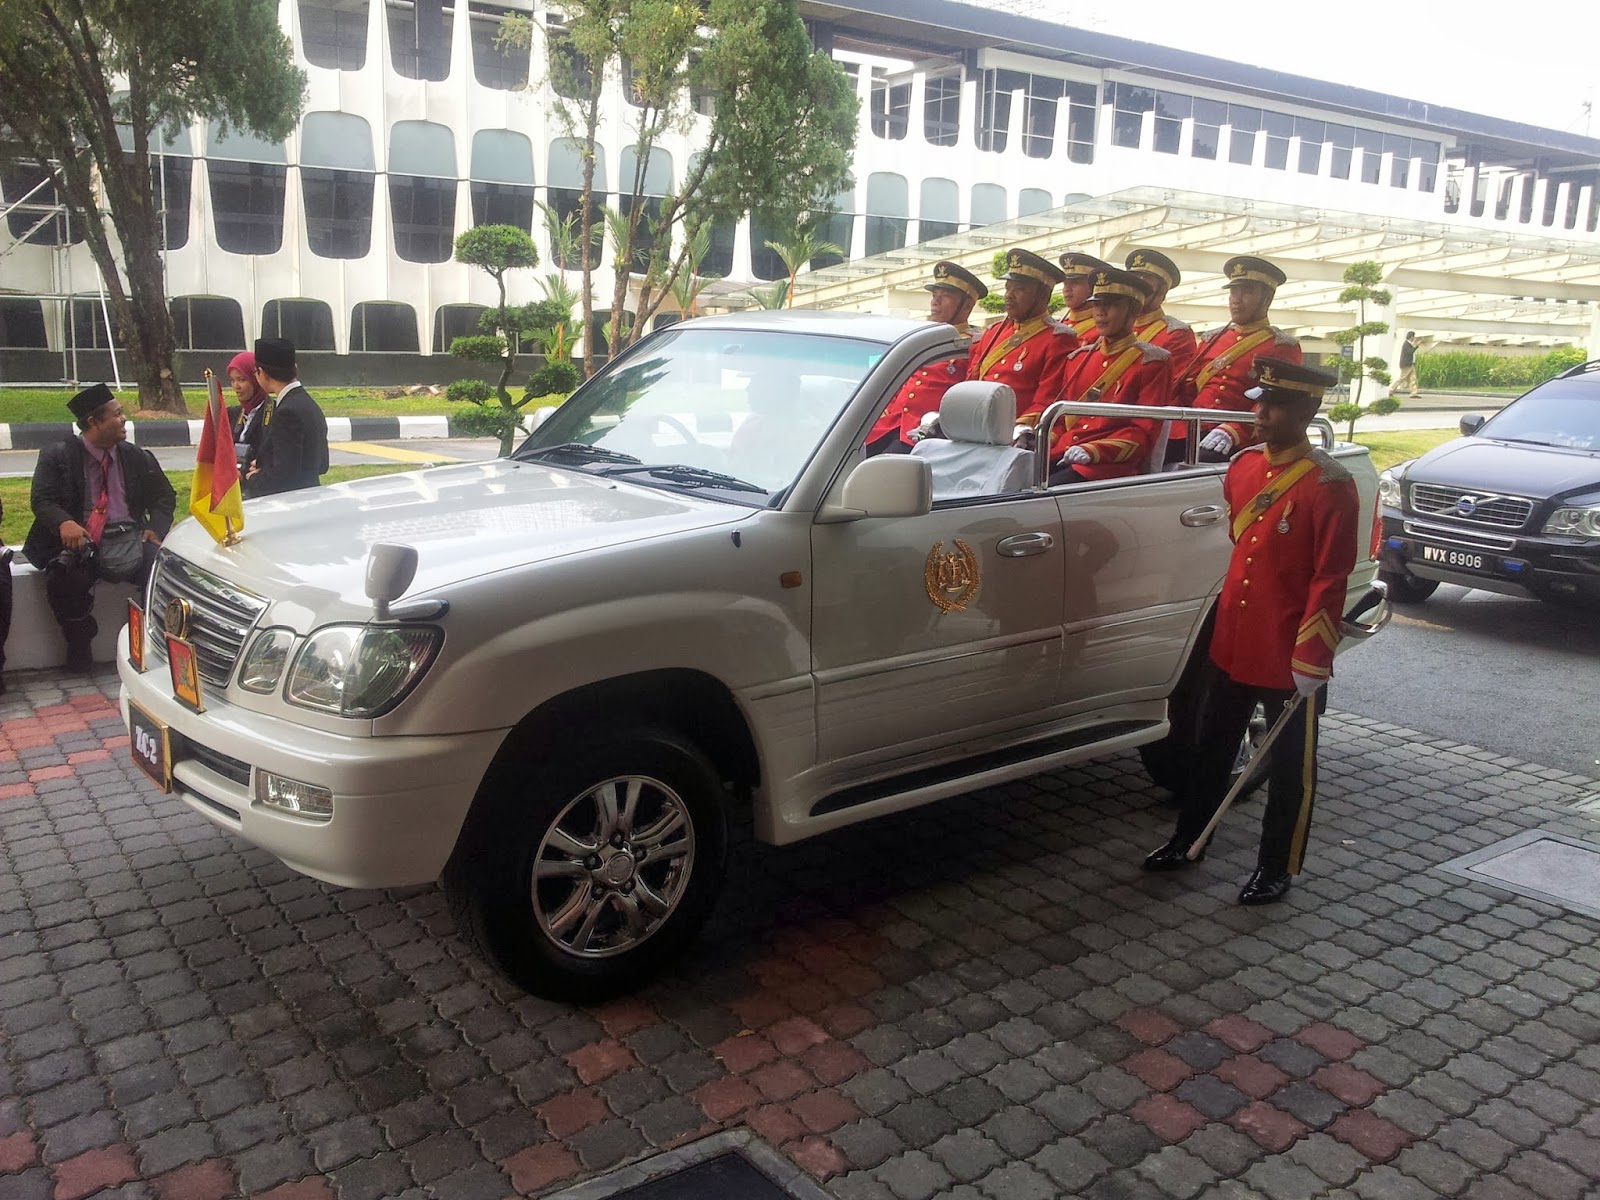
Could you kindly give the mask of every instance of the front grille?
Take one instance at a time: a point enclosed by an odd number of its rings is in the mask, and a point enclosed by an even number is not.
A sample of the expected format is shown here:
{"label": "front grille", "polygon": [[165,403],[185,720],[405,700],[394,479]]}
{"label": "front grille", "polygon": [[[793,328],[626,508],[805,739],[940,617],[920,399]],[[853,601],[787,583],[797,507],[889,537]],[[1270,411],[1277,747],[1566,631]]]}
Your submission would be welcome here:
{"label": "front grille", "polygon": [[150,646],[155,656],[165,662],[166,608],[177,597],[188,601],[191,608],[189,639],[195,646],[201,678],[209,685],[220,690],[226,688],[250,630],[267,606],[266,600],[234,586],[166,551],[161,551],[152,582],[147,617]]}
{"label": "front grille", "polygon": [[1410,487],[1411,509],[1418,514],[1444,517],[1474,524],[1506,529],[1520,529],[1532,514],[1533,502],[1525,498],[1495,495],[1453,487],[1418,483]]}
{"label": "front grille", "polygon": [[204,746],[192,740],[175,730],[170,730],[169,734],[172,744],[171,749],[173,761],[193,761],[205,767],[214,773],[243,787],[248,787],[251,775],[249,764]]}
{"label": "front grille", "polygon": [[1428,540],[1497,551],[1512,551],[1516,545],[1516,538],[1493,535],[1451,526],[1437,525],[1425,522],[1408,520],[1403,523],[1404,531],[1408,534]]}

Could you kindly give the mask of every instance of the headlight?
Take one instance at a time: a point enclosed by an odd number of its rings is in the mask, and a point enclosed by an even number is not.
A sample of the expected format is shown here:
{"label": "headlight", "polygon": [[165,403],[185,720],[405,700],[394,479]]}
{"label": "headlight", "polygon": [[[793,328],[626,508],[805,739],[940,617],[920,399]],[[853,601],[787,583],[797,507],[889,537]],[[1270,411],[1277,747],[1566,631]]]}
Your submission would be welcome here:
{"label": "headlight", "polygon": [[1397,509],[1402,507],[1403,488],[1402,483],[1406,467],[1410,466],[1409,461],[1394,466],[1385,470],[1380,474],[1378,484],[1378,498],[1381,506]]}
{"label": "headlight", "polygon": [[379,716],[395,707],[419,680],[432,661],[442,641],[442,630],[427,626],[340,626],[328,626],[313,633],[294,660],[285,695],[289,703],[346,717],[369,718]]}
{"label": "headlight", "polygon": [[283,628],[269,628],[257,634],[242,659],[237,680],[240,688],[261,694],[271,694],[276,690],[281,680],[294,639],[293,631]]}
{"label": "headlight", "polygon": [[1543,533],[1593,538],[1600,538],[1600,506],[1565,507],[1555,510],[1547,520],[1543,529]]}

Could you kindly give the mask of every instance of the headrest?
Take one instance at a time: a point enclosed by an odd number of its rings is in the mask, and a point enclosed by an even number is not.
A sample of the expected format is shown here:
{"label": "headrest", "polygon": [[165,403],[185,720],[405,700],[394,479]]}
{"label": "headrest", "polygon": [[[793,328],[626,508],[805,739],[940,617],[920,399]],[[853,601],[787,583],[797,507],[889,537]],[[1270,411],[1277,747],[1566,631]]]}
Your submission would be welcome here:
{"label": "headrest", "polygon": [[966,381],[954,385],[946,391],[940,406],[940,428],[947,438],[960,442],[1007,446],[1011,445],[1016,419],[1016,398],[1013,389],[1006,384],[978,381]]}

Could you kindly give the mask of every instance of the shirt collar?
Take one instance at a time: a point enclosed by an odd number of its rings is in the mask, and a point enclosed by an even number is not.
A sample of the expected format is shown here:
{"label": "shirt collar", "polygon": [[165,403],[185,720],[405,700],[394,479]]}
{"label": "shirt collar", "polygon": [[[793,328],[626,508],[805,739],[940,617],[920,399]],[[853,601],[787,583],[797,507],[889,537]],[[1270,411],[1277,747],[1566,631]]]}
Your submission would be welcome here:
{"label": "shirt collar", "polygon": [[1312,448],[1308,439],[1303,439],[1299,444],[1279,452],[1275,452],[1269,448],[1265,449],[1265,454],[1268,465],[1274,467],[1286,466],[1304,457],[1310,453]]}
{"label": "shirt collar", "polygon": [[85,431],[79,435],[82,445],[91,458],[98,463],[104,464],[109,458],[112,452],[110,449],[101,449],[95,446],[89,441]]}
{"label": "shirt collar", "polygon": [[1137,340],[1135,334],[1130,331],[1127,335],[1115,341],[1102,336],[1101,340],[1103,353],[1108,356],[1120,353],[1128,349]]}
{"label": "shirt collar", "polygon": [[1258,321],[1242,324],[1237,322],[1233,323],[1233,328],[1238,332],[1247,334],[1257,332],[1269,328],[1269,322],[1268,318],[1264,317]]}

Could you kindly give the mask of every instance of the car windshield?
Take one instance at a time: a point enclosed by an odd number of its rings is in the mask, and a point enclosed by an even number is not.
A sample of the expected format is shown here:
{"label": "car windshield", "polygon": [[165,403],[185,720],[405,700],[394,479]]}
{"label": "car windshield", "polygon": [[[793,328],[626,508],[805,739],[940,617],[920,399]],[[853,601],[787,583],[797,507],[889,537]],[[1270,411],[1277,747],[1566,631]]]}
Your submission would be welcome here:
{"label": "car windshield", "polygon": [[556,463],[651,486],[712,492],[720,498],[761,505],[791,485],[886,347],[856,339],[687,325],[659,332],[620,362],[598,375],[542,423],[517,451],[514,458]]}
{"label": "car windshield", "polygon": [[1512,403],[1482,426],[1477,436],[1514,442],[1593,451],[1600,449],[1600,381],[1591,375],[1550,381]]}

